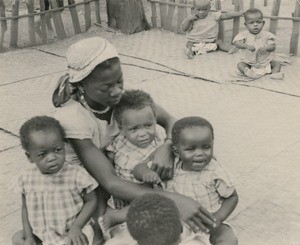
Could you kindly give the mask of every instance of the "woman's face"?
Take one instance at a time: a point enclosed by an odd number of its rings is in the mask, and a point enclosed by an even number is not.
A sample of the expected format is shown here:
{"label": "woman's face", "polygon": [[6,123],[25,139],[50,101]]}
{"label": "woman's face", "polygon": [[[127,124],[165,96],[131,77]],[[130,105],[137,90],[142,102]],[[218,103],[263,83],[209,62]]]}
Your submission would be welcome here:
{"label": "woman's face", "polygon": [[110,66],[106,68],[96,67],[88,77],[84,81],[82,84],[86,98],[87,102],[92,102],[91,103],[95,102],[104,106],[108,106],[112,107],[117,104],[120,100],[122,95],[123,85],[123,76],[119,60],[114,62]]}

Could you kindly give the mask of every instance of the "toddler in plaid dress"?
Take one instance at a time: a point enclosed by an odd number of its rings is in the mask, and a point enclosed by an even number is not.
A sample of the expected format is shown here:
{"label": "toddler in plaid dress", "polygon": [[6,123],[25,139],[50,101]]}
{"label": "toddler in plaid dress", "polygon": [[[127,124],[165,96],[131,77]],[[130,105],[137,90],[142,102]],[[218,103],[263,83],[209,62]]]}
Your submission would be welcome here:
{"label": "toddler in plaid dress", "polygon": [[[149,94],[140,90],[128,90],[124,92],[120,101],[114,108],[114,116],[118,124],[121,131],[119,135],[107,146],[106,150],[109,158],[114,165],[117,175],[123,179],[132,182],[152,186],[161,183],[161,178],[155,171],[151,170],[151,159],[152,155],[157,148],[163,144],[166,136],[165,130],[163,128],[156,124],[156,119],[154,106],[154,102]],[[102,230],[105,239],[110,238],[110,227],[120,223],[125,222],[127,211],[128,211],[127,202],[113,197],[113,202],[111,198],[108,203],[110,207],[115,208],[120,210],[112,210],[108,208],[104,216],[99,218],[99,224]],[[135,166],[142,163],[145,164],[145,170],[140,179],[136,179],[133,174]]]}
{"label": "toddler in plaid dress", "polygon": [[[213,159],[213,145],[214,135],[212,125],[205,119],[198,117],[186,117],[175,122],[172,131],[173,149],[176,156],[174,176],[171,180],[167,182],[166,190],[188,196],[197,201],[205,208],[215,216],[216,220],[216,227],[206,232],[210,233],[210,236],[199,230],[196,235],[206,237],[208,244],[225,244],[232,245],[237,244],[237,239],[232,229],[228,224],[224,222],[235,208],[238,202],[238,195],[227,173],[222,165]],[[193,222],[186,223],[191,227],[194,226]]]}
{"label": "toddler in plaid dress", "polygon": [[39,116],[31,119],[24,123],[20,130],[21,143],[26,155],[30,162],[35,164],[35,166],[23,172],[18,179],[18,189],[22,194],[22,216],[23,230],[16,233],[13,237],[12,244],[24,244],[65,245],[78,244],[83,245],[92,244],[94,233],[90,223],[92,214],[96,208],[97,200],[94,190],[98,184],[82,167],[65,162],[64,130],[56,119],[45,116]]}

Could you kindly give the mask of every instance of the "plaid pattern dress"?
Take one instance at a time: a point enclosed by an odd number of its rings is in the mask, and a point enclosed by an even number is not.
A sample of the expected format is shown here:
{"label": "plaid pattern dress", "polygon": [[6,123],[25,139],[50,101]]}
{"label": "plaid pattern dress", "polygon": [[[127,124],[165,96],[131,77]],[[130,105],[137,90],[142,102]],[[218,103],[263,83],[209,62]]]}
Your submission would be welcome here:
{"label": "plaid pattern dress", "polygon": [[222,206],[223,200],[231,195],[235,189],[233,184],[227,172],[221,164],[216,161],[212,159],[210,163],[200,172],[192,171],[185,171],[181,169],[182,162],[177,159],[176,163],[175,168],[173,179],[167,182],[166,190],[171,192],[175,192],[189,197],[200,203],[200,204],[210,212],[215,212]]}
{"label": "plaid pattern dress", "polygon": [[64,244],[64,240],[66,236],[66,232],[70,228],[83,206],[82,192],[88,193],[95,189],[98,184],[82,167],[65,163],[61,170],[58,173],[46,175],[42,174],[37,167],[29,169],[22,173],[18,180],[18,187],[20,192],[25,195],[29,221],[35,235],[46,244],[53,244],[57,245]]}
{"label": "plaid pattern dress", "polygon": [[116,155],[113,160],[115,164],[115,170],[118,176],[119,176],[123,179],[136,183],[142,183],[135,179],[133,175],[133,170],[136,165],[145,162],[150,165],[151,157],[152,153],[160,146],[164,143],[164,140],[166,136],[165,130],[161,126],[157,125],[156,128],[156,134],[154,139],[148,147],[144,148],[140,148],[130,143],[125,136],[121,132],[108,146],[106,150],[112,152]]}

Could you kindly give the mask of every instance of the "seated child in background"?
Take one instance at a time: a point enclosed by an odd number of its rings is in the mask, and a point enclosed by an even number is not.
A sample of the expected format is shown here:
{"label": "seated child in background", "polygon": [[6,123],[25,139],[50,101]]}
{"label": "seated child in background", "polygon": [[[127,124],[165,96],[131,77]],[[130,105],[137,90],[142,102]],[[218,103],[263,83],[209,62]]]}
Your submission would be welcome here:
{"label": "seated child in background", "polygon": [[195,54],[199,54],[204,53],[218,49],[225,52],[232,53],[236,51],[235,47],[230,44],[225,44],[222,40],[218,39],[218,32],[219,24],[220,20],[225,20],[230,19],[241,16],[243,14],[239,12],[227,13],[222,13],[219,11],[210,11],[211,7],[211,4],[209,0],[194,0],[193,3],[192,12],[193,14],[185,19],[182,24],[182,30],[186,32],[188,41],[187,40],[185,52],[188,58],[193,58]]}
{"label": "seated child in background", "polygon": [[12,240],[12,245],[23,244],[82,244],[80,245],[92,244],[94,232],[90,223],[92,214],[96,210],[97,198],[94,190],[98,184],[82,167],[65,163],[64,130],[56,119],[45,116],[40,116],[31,119],[24,123],[20,130],[20,135],[22,146],[29,161],[35,165],[35,166],[23,172],[19,178],[17,188],[22,194],[22,216],[23,230],[16,233]]}
{"label": "seated child in background", "polygon": [[[227,173],[222,165],[213,159],[213,152],[214,134],[212,125],[205,119],[198,117],[186,117],[177,121],[174,125],[172,131],[172,135],[174,154],[176,155],[174,176],[167,184],[166,190],[172,192],[176,192],[183,195],[188,196],[197,201],[205,208],[215,216],[217,226],[209,231],[210,235],[209,240],[211,244],[225,244],[232,245],[237,244],[237,239],[232,229],[227,223],[223,223],[235,208],[238,202],[238,195]],[[200,231],[196,233],[203,236],[209,237],[204,233]],[[195,225],[187,223],[191,226]]]}
{"label": "seated child in background", "polygon": [[263,76],[263,75],[271,73],[270,78],[275,79],[283,79],[284,74],[280,72],[281,66],[280,62],[274,60],[274,52],[276,48],[276,36],[270,32],[262,30],[265,23],[263,19],[263,13],[258,9],[253,8],[248,10],[244,13],[245,25],[248,30],[243,31],[236,35],[233,41],[234,45],[240,50],[240,60],[237,65],[238,70],[243,74],[249,77],[254,78],[258,78]]}
{"label": "seated child in background", "polygon": [[[107,154],[114,165],[117,175],[124,179],[135,183],[155,185],[161,183],[161,180],[158,174],[150,169],[152,155],[157,148],[163,144],[166,136],[164,129],[156,124],[155,105],[150,95],[147,93],[140,90],[128,90],[123,93],[121,100],[114,108],[114,116],[121,131],[120,133],[107,148]],[[114,197],[113,198],[114,204],[109,205],[121,210],[113,210],[108,208],[104,216],[100,217],[98,221],[103,233],[104,239],[110,238],[110,227],[125,221],[127,210],[129,208],[120,209],[128,204]],[[135,179],[133,175],[133,170],[136,165],[144,162],[147,165],[148,171],[141,176],[140,180]]]}
{"label": "seated child in background", "polygon": [[146,194],[142,196],[135,199],[130,205],[126,219],[127,223],[127,227],[131,235],[138,243],[138,245],[175,245],[179,244],[180,240],[180,235],[182,231],[182,226],[180,218],[179,212],[174,202],[170,199],[166,197],[156,194]]}

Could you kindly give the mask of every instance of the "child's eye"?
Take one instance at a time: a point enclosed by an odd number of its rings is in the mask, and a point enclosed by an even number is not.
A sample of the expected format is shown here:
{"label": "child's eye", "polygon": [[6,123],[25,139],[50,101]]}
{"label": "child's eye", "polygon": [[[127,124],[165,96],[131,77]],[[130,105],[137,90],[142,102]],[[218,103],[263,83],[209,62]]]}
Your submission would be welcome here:
{"label": "child's eye", "polygon": [[40,153],[36,155],[38,156],[36,157],[38,157],[42,158],[46,156],[46,153]]}
{"label": "child's eye", "polygon": [[63,149],[61,148],[56,148],[55,151],[57,153],[61,151]]}
{"label": "child's eye", "polygon": [[152,126],[152,124],[146,124],[145,127],[148,128]]}
{"label": "child's eye", "polygon": [[205,145],[204,144],[203,149],[210,149],[212,147],[209,145]]}

